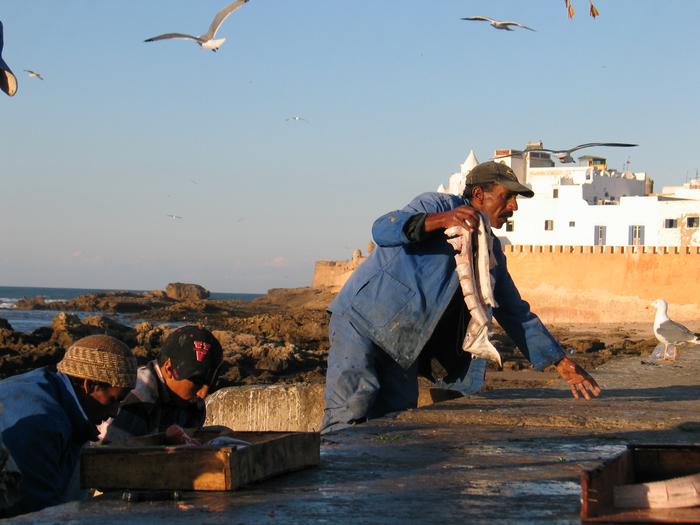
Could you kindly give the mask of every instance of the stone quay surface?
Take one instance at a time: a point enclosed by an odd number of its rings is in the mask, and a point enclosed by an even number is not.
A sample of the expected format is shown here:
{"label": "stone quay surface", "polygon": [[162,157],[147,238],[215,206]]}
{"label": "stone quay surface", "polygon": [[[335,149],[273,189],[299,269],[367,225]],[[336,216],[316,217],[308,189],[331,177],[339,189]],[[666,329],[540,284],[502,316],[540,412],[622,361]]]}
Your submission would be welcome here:
{"label": "stone quay surface", "polygon": [[580,472],[624,450],[629,443],[700,443],[700,348],[690,348],[674,363],[653,362],[635,357],[611,361],[593,373],[604,390],[600,398],[588,402],[573,400],[565,386],[558,382],[541,389],[496,390],[401,413],[323,437],[321,467],[292,473],[229,493],[185,493],[182,501],[123,502],[118,494],[108,494],[82,502],[73,502],[12,519],[13,523],[125,524],[130,523],[284,524],[333,523],[381,524],[432,523],[580,523]]}

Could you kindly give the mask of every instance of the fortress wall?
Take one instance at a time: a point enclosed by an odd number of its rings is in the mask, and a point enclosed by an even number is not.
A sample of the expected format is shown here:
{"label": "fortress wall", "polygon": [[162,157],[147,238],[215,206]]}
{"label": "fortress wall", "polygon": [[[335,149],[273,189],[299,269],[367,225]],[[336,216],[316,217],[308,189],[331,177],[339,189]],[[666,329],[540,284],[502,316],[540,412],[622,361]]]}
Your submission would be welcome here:
{"label": "fortress wall", "polygon": [[[679,321],[700,320],[700,247],[582,246],[548,246],[504,245],[509,270],[524,299],[531,303],[533,309],[545,322],[568,323],[612,322],[651,322],[655,313],[648,303],[657,298],[662,298],[669,302],[669,316]],[[312,286],[339,290],[355,268],[362,262],[363,258],[355,261],[320,261],[316,263]]]}
{"label": "fortress wall", "polygon": [[339,291],[355,269],[364,261],[365,257],[344,261],[316,261],[312,281],[311,288],[329,288],[334,291]]}
{"label": "fortress wall", "polygon": [[676,320],[700,320],[700,247],[584,246],[541,246],[507,245],[503,247],[508,261],[508,268],[522,295],[545,322],[644,322],[652,320],[654,311],[647,308],[652,300],[663,297],[669,304],[669,315]]}

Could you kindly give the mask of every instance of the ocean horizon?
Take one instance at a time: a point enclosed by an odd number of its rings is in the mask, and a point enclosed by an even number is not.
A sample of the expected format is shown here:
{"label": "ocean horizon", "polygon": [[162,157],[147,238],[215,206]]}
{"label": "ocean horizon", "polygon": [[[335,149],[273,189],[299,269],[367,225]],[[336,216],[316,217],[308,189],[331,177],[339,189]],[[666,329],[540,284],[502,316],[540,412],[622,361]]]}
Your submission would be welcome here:
{"label": "ocean horizon", "polygon": [[[53,310],[21,310],[16,308],[17,301],[23,298],[42,297],[48,302],[69,300],[81,295],[96,293],[123,292],[142,293],[148,290],[76,288],[32,287],[0,286],[0,318],[4,319],[10,323],[14,330],[26,333],[30,333],[38,328],[51,325],[53,319],[58,312]],[[217,300],[228,300],[249,301],[265,294],[221,292],[210,292],[210,299]],[[77,315],[81,318],[93,315],[103,315],[114,319],[123,324],[132,326],[141,321],[137,319],[130,319],[126,316],[109,312],[97,311],[93,312],[69,312]]]}

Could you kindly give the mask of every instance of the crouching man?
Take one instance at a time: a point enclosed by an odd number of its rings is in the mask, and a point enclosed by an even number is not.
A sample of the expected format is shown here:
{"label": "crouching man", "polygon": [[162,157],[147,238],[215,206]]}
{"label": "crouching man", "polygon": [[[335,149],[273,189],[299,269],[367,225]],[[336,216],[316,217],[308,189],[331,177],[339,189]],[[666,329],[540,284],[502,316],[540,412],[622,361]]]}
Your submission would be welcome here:
{"label": "crouching man", "polygon": [[187,429],[202,427],[206,417],[204,398],[215,384],[223,358],[223,351],[219,342],[210,331],[200,326],[189,325],[180,328],[171,333],[162,344],[158,358],[139,368],[136,386],[122,403],[118,415],[105,426],[103,444],[114,444],[123,442],[131,437],[164,431],[173,424]]}
{"label": "crouching man", "polygon": [[20,501],[9,511],[8,515],[33,511],[79,498],[80,493],[74,476],[83,445],[98,438],[97,425],[116,414],[121,401],[136,383],[137,361],[123,342],[106,335],[94,335],[80,339],[70,346],[55,370],[44,367],[0,381],[0,430],[5,446],[13,457],[22,475]]}

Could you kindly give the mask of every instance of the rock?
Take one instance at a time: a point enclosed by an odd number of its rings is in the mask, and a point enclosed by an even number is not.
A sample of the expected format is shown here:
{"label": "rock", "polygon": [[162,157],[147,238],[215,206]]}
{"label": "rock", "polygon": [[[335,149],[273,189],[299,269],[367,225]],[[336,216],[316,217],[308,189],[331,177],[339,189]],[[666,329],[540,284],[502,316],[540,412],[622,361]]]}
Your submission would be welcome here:
{"label": "rock", "polygon": [[13,327],[11,325],[6,319],[2,318],[0,318],[0,329],[14,331]]}
{"label": "rock", "polygon": [[207,299],[211,293],[201,286],[196,284],[180,283],[169,283],[166,288],[165,293],[167,297],[179,301],[189,301]]}
{"label": "rock", "polygon": [[151,291],[148,291],[143,293],[143,297],[147,298],[156,299],[166,299],[167,297],[166,292],[162,290],[155,290]]}
{"label": "rock", "polygon": [[135,329],[120,323],[108,317],[96,315],[84,318],[82,321],[83,324],[99,328],[101,333],[112,336],[122,341],[131,347],[136,345],[136,333]]}
{"label": "rock", "polygon": [[323,384],[298,384],[291,385],[254,385],[221,389],[206,398],[207,414],[205,425],[224,425],[235,431],[294,431],[317,432],[320,428],[323,412]]}
{"label": "rock", "polygon": [[24,297],[18,300],[16,304],[16,308],[22,310],[29,310],[42,309],[46,308],[45,298],[41,296],[29,297],[31,298]]}

